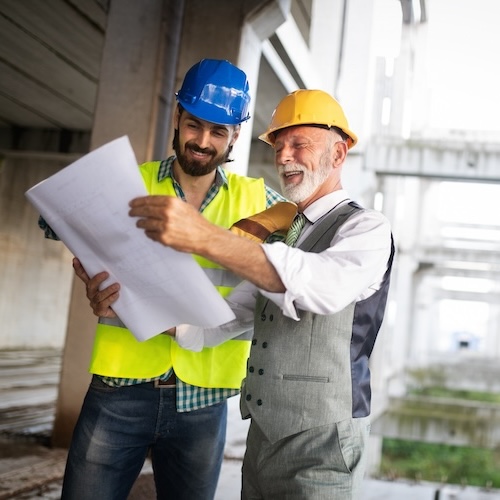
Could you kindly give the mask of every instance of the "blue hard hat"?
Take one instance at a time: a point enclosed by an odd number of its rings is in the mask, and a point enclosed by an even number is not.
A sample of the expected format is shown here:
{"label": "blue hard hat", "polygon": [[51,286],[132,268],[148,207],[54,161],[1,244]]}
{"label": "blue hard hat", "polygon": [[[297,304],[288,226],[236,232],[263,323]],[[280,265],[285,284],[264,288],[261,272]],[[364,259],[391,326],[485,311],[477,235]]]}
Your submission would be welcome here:
{"label": "blue hard hat", "polygon": [[250,102],[249,87],[246,74],[227,60],[203,59],[190,68],[186,74],[180,90],[175,94],[180,105],[191,114],[203,120],[218,124],[229,125],[237,125],[249,119],[248,107]]}

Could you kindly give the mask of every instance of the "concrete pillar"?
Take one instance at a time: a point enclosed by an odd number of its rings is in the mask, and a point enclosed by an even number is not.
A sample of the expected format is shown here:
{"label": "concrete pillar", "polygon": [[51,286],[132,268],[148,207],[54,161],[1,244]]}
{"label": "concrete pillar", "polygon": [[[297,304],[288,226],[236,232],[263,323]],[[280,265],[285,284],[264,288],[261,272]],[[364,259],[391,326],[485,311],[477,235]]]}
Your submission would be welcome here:
{"label": "concrete pillar", "polygon": [[[164,67],[163,53],[166,48],[166,35],[168,20],[165,15],[167,3],[162,0],[112,0],[110,6],[91,144],[91,150],[123,135],[128,135],[139,163],[149,159],[154,146],[155,129],[158,118],[158,105]],[[67,332],[52,441],[53,446],[67,447],[90,379],[88,369],[95,329],[96,319],[92,314],[83,286],[79,279],[74,279],[72,290]],[[177,44],[175,40],[169,42]]]}
{"label": "concrete pillar", "polygon": [[344,110],[349,119],[349,125],[358,136],[359,142],[354,150],[358,154],[365,149],[370,135],[371,121],[369,117],[372,108],[373,94],[373,86],[366,83],[373,81],[375,68],[372,56],[372,39],[374,31],[372,21],[375,3],[361,0],[350,0],[344,4],[345,10],[344,17],[342,59],[339,63],[338,78],[335,95],[342,104]]}
{"label": "concrete pillar", "polygon": [[248,175],[248,166],[252,141],[253,118],[255,114],[256,101],[260,92],[264,92],[267,90],[258,88],[259,73],[262,54],[262,42],[272,35],[277,28],[285,22],[290,10],[290,0],[276,0],[276,1],[264,3],[261,8],[255,9],[249,13],[242,27],[237,65],[243,69],[247,75],[252,98],[249,111],[252,118],[241,129],[240,136],[234,148],[234,157],[236,161],[227,167],[235,172],[244,175]]}
{"label": "concrete pillar", "polygon": [[366,477],[375,477],[379,476],[380,472],[380,468],[383,448],[383,437],[371,434],[369,438],[368,445],[368,450],[366,472]]}
{"label": "concrete pillar", "polygon": [[397,262],[392,274],[391,287],[391,296],[397,297],[394,324],[397,340],[392,343],[392,378],[388,384],[388,392],[390,396],[399,396],[405,393],[404,378],[400,375],[404,373],[411,356],[411,339],[413,331],[413,310],[416,290],[414,279],[417,263],[413,252],[416,242],[420,220],[419,216],[420,202],[420,185],[418,179],[391,177],[386,183],[386,198],[393,200],[391,221],[397,250]]}
{"label": "concrete pillar", "polygon": [[440,338],[436,335],[437,331],[438,319],[436,313],[437,308],[434,281],[425,270],[423,273],[416,272],[414,281],[415,289],[415,297],[412,314],[413,319],[412,324],[412,333],[409,344],[409,361],[411,365],[422,365],[429,361],[429,357],[439,350]]}
{"label": "concrete pillar", "polygon": [[[500,316],[500,308],[498,304],[498,299],[493,302],[489,302],[489,317],[487,323],[483,347],[483,351],[486,355],[497,358],[500,357],[500,338],[499,334]],[[494,296],[499,297],[496,293]]]}

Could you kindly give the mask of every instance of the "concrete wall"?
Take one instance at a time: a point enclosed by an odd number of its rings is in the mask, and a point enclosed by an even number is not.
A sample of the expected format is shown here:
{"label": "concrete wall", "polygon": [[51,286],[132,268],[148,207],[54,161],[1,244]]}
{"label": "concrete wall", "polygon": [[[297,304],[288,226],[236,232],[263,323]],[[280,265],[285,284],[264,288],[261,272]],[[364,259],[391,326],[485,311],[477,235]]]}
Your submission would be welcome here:
{"label": "concrete wall", "polygon": [[72,157],[63,155],[53,155],[20,154],[10,156],[0,161],[0,318],[2,318],[0,330],[0,348],[29,348],[48,347],[61,348],[64,343],[67,321],[67,312],[69,304],[69,293],[73,274],[71,266],[72,256],[62,243],[45,239],[37,224],[38,214],[25,198],[24,194],[29,188],[53,174],[68,163]]}

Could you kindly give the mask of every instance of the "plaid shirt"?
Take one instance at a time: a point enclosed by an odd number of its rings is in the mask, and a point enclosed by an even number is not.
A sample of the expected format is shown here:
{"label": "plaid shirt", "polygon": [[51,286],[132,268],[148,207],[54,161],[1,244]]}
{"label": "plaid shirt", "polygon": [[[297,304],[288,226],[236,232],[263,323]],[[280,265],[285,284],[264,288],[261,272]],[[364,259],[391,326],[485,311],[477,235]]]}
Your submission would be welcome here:
{"label": "plaid shirt", "polygon": [[[177,378],[176,389],[176,404],[178,412],[187,412],[216,404],[238,394],[240,389],[208,388],[193,386]],[[217,167],[215,180],[208,192],[200,208],[201,213],[216,196],[220,189],[229,189],[227,178],[223,167]],[[160,183],[168,178],[172,179],[176,195],[185,201],[184,194],[181,187],[173,177],[173,163],[176,156],[172,156],[161,162],[158,174],[158,182]],[[166,380],[172,375],[172,369],[159,377],[144,379],[138,379],[102,377],[103,382],[113,387],[119,387],[150,382],[156,379]],[[266,195],[266,208],[272,207],[275,203],[286,200],[280,194],[265,185]],[[58,240],[57,236],[44,219],[40,217],[38,223],[47,238]]]}

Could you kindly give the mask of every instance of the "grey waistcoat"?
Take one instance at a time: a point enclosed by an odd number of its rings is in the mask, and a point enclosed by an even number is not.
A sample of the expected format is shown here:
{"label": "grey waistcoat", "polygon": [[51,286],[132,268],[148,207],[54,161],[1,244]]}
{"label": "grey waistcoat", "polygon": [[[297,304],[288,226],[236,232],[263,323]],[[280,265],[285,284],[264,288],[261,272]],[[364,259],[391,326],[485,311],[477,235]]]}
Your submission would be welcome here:
{"label": "grey waistcoat", "polygon": [[[255,327],[246,378],[243,384],[240,405],[243,418],[251,417],[272,443],[301,431],[351,418],[369,416],[371,394],[368,362],[384,313],[394,250],[393,245],[387,271],[380,289],[366,300],[351,303],[341,311],[332,315],[321,315],[299,310],[300,321],[296,321],[283,315],[280,308],[263,296],[259,296],[255,311]],[[304,250],[318,253],[328,248],[336,231],[352,214],[363,209],[352,202],[330,212],[317,222],[313,231],[299,247]]]}

